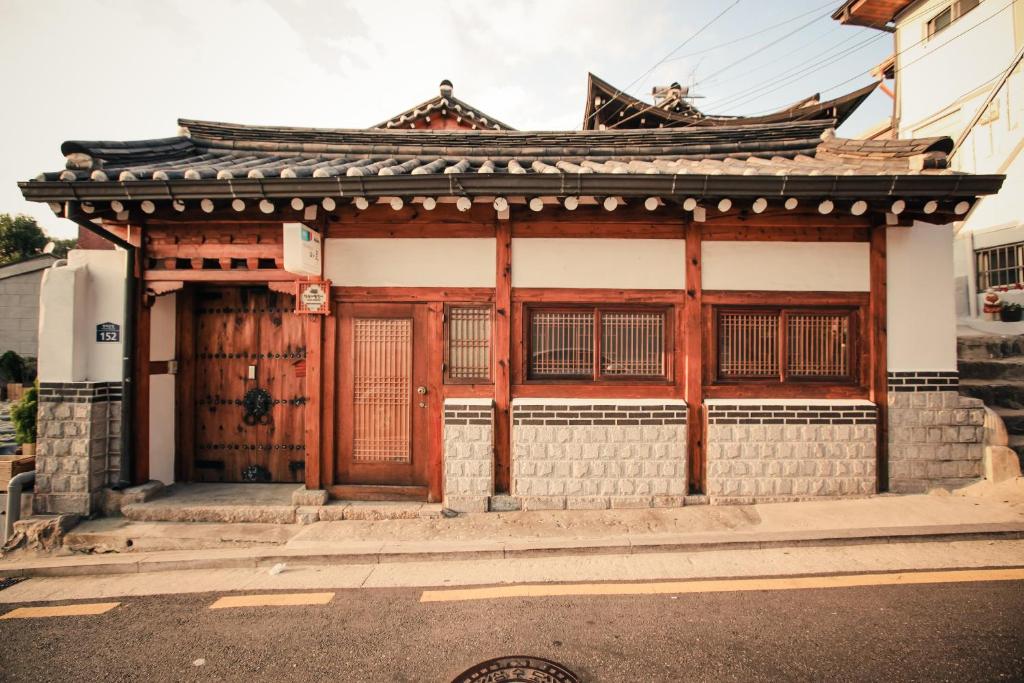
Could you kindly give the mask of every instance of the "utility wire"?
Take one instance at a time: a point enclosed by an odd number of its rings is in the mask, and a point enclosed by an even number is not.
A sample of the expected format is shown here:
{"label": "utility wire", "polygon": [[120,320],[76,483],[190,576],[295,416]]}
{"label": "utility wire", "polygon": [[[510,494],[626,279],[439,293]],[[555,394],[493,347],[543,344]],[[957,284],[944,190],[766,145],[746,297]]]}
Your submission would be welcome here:
{"label": "utility wire", "polygon": [[724,9],[717,15],[695,32],[627,86],[623,89],[618,90],[608,101],[603,104],[584,120],[583,128],[585,129],[589,121],[597,115],[597,114],[648,75],[686,45],[697,37],[742,1],[736,0]]}

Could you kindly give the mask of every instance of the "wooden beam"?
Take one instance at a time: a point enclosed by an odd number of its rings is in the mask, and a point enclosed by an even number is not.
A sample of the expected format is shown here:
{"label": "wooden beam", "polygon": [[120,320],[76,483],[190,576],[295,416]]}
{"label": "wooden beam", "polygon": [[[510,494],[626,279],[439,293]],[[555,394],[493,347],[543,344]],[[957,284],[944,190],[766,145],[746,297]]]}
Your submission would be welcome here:
{"label": "wooden beam", "polygon": [[498,221],[495,226],[496,238],[496,272],[494,338],[494,366],[493,370],[495,411],[494,427],[495,481],[495,493],[510,493],[511,473],[511,422],[510,417],[511,395],[511,316],[512,312],[511,255],[512,224],[508,221]]}
{"label": "wooden beam", "polygon": [[442,302],[489,302],[494,300],[494,290],[490,288],[450,287],[332,287],[331,294],[335,301],[358,303],[367,303]]}
{"label": "wooden beam", "polygon": [[429,446],[427,468],[428,502],[443,502],[443,414],[444,392],[443,386],[444,336],[444,304],[440,302],[427,303],[427,348],[423,351],[428,354],[427,375],[427,394],[428,414],[427,437]]}
{"label": "wooden beam", "polygon": [[307,314],[305,324],[306,358],[306,372],[305,381],[307,401],[304,407],[305,483],[307,489],[321,489],[321,471],[322,399],[323,391],[322,372],[323,368],[322,341],[323,316]]}
{"label": "wooden beam", "polygon": [[[134,408],[132,418],[134,421],[134,457],[132,483],[138,485],[149,481],[150,471],[149,445],[150,429],[149,409],[150,403],[150,365],[151,343],[151,309],[147,302],[144,281],[137,280],[135,335],[134,393],[133,391]],[[136,251],[138,261],[144,257]]]}
{"label": "wooden beam", "polygon": [[263,283],[277,281],[292,281],[296,279],[295,275],[282,270],[273,269],[259,270],[176,270],[151,270],[144,271],[144,280],[148,282],[159,281],[172,281],[216,283],[220,282],[233,284],[250,283]]}
{"label": "wooden beam", "polygon": [[194,388],[195,368],[194,364],[195,338],[194,289],[187,288],[176,295],[176,333],[175,337],[176,349],[175,356],[178,363],[178,373],[175,377],[176,421],[175,480],[182,482],[187,482],[193,479],[194,446],[195,442],[195,408]]}
{"label": "wooden beam", "polygon": [[514,288],[511,295],[513,301],[532,303],[637,303],[641,304],[672,303],[680,304],[687,300],[686,292],[682,290],[660,289],[629,289],[561,288]]}
{"label": "wooden beam", "polygon": [[876,434],[876,484],[879,493],[889,490],[888,452],[888,378],[887,355],[887,255],[886,226],[879,225],[872,228],[870,248],[870,287],[869,326],[871,382],[869,399],[877,406],[878,424]]}
{"label": "wooden beam", "polygon": [[870,292],[785,291],[703,290],[702,295],[703,304],[726,305],[818,306],[860,306],[869,304]]}
{"label": "wooden beam", "polygon": [[805,242],[869,242],[869,227],[844,225],[832,226],[776,226],[752,224],[746,225],[736,225],[714,224],[707,222],[703,232],[703,241],[782,241]]}
{"label": "wooden beam", "polygon": [[320,476],[321,488],[327,488],[335,484],[336,443],[335,438],[337,423],[337,408],[336,403],[340,384],[337,360],[338,313],[335,308],[323,321],[323,342],[322,347],[323,365],[322,418]]}
{"label": "wooden beam", "polygon": [[684,311],[686,334],[684,341],[686,356],[686,399],[688,408],[687,423],[689,469],[688,473],[689,491],[693,494],[706,493],[706,460],[705,437],[706,429],[703,406],[703,333],[702,316],[703,308],[701,275],[702,271],[701,243],[703,226],[697,223],[690,223],[686,233],[686,302]]}

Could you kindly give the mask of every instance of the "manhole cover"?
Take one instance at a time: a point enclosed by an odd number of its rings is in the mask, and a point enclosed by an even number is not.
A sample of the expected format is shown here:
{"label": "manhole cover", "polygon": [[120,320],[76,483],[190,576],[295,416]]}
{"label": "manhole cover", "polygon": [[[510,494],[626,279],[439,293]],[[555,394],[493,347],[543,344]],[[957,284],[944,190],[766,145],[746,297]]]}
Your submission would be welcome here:
{"label": "manhole cover", "polygon": [[24,580],[24,578],[0,578],[0,591],[14,585]]}
{"label": "manhole cover", "polygon": [[563,665],[542,658],[529,656],[513,656],[493,659],[477,664],[453,679],[452,683],[578,683],[580,679]]}

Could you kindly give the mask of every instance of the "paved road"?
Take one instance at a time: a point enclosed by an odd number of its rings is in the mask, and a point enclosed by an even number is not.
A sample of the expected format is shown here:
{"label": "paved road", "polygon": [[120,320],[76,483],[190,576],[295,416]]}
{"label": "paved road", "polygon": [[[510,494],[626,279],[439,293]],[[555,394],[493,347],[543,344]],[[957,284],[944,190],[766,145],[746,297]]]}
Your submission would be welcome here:
{"label": "paved road", "polygon": [[1024,680],[1024,582],[998,582],[664,595],[513,598],[460,602],[420,603],[422,591],[413,589],[340,589],[327,605],[208,609],[223,594],[196,594],[122,599],[119,606],[102,615],[0,621],[0,679],[16,681],[241,680],[307,681],[324,680],[446,682],[472,664],[501,655],[529,654],[560,661],[587,681],[778,680]]}

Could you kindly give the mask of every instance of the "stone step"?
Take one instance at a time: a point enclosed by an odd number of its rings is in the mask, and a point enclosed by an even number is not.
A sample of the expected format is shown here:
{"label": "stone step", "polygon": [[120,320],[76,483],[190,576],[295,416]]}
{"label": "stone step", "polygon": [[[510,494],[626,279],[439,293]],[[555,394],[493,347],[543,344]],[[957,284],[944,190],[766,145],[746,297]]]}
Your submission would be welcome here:
{"label": "stone step", "polygon": [[147,502],[128,504],[121,508],[123,516],[129,520],[140,522],[168,522],[229,524],[233,523],[288,524],[306,524],[319,521],[364,520],[385,520],[441,517],[442,505],[417,502],[359,501],[333,501],[323,506],[299,506],[287,504],[251,504],[214,502],[207,504],[193,500],[177,503],[172,495]]}
{"label": "stone step", "polygon": [[974,379],[1011,381],[1016,380],[1024,382],[1024,358],[1015,358],[976,360],[978,359],[962,359],[958,361],[958,367],[961,380],[967,380]]}
{"label": "stone step", "polygon": [[265,524],[259,523],[239,524],[154,522],[136,522],[121,518],[102,518],[81,523],[65,535],[63,545],[68,551],[89,553],[108,553],[214,549],[282,546],[303,529],[297,525]]}
{"label": "stone step", "polygon": [[1008,446],[1017,453],[1021,463],[1022,469],[1024,469],[1024,435],[1016,434],[1010,434],[1008,440]]}
{"label": "stone step", "polygon": [[1024,409],[1024,383],[1007,382],[973,379],[968,380],[961,380],[959,387],[960,394],[980,399],[988,406],[994,408],[998,407],[1013,409]]}
{"label": "stone step", "polygon": [[983,336],[961,337],[957,339],[957,350],[958,358],[965,360],[980,360],[1006,358],[1024,356],[1024,335],[1014,335],[1012,336]]}
{"label": "stone step", "polygon": [[1024,409],[1011,409],[998,406],[992,408],[1000,417],[1003,421],[1006,427],[1008,435],[1012,436],[1019,435],[1024,437]]}

